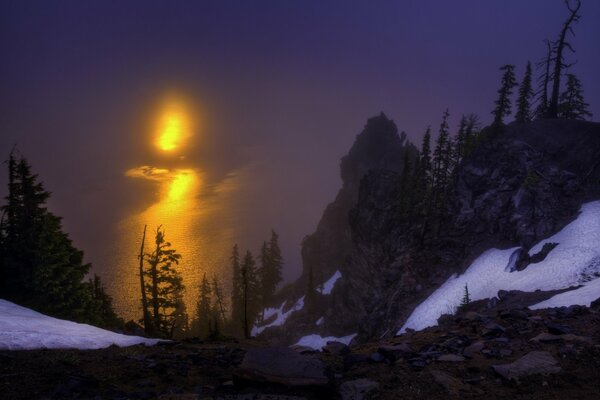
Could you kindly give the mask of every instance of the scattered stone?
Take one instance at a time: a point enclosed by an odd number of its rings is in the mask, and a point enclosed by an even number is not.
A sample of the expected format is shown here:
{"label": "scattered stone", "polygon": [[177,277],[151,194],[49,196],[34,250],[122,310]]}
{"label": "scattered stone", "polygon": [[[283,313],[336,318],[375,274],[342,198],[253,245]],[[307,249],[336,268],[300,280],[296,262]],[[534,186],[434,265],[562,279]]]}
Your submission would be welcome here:
{"label": "scattered stone", "polygon": [[291,349],[284,347],[270,347],[266,348],[257,348],[248,350],[240,366],[233,373],[234,382],[241,383],[248,381],[259,383],[268,383],[281,384],[289,387],[308,386],[324,386],[328,385],[330,380],[326,373],[326,369],[324,365],[320,360],[308,356],[304,356]]}
{"label": "scattered stone", "polygon": [[425,360],[421,358],[414,358],[409,360],[408,360],[410,364],[411,367],[416,370],[420,370],[424,369],[427,364],[426,360]]}
{"label": "scattered stone", "polygon": [[489,322],[489,323],[485,325],[484,330],[482,334],[483,337],[493,337],[498,336],[502,334],[506,331],[506,328],[494,322]]}
{"label": "scattered stone", "polygon": [[469,311],[464,315],[464,319],[471,321],[480,321],[484,318],[478,313],[473,311]]}
{"label": "scattered stone", "polygon": [[329,353],[335,355],[341,356],[350,353],[350,349],[346,344],[336,341],[330,341],[322,348],[323,352]]}
{"label": "scattered stone", "polygon": [[478,341],[473,343],[467,347],[463,350],[463,354],[464,356],[469,358],[473,358],[475,354],[479,353],[485,346],[484,342],[480,341]]}
{"label": "scattered stone", "polygon": [[386,359],[383,355],[378,352],[376,352],[369,355],[369,361],[373,363],[378,363],[385,362],[386,360]]}
{"label": "scattered stone", "polygon": [[436,361],[443,362],[449,362],[453,363],[458,362],[462,362],[466,359],[462,356],[454,354],[445,354],[436,359],[438,360]]}
{"label": "scattered stone", "polygon": [[358,379],[356,380],[348,381],[343,383],[340,387],[340,393],[343,400],[361,400],[368,399],[370,395],[378,389],[379,385],[378,383],[367,379]]}
{"label": "scattered stone", "polygon": [[560,342],[564,340],[561,336],[549,333],[542,333],[529,340],[535,342],[541,342],[545,343]]}
{"label": "scattered stone", "polygon": [[378,352],[386,358],[392,362],[394,362],[409,355],[413,354],[411,347],[406,343],[402,343],[398,344],[390,345],[385,345],[378,348]]}
{"label": "scattered stone", "polygon": [[514,362],[509,364],[497,365],[493,365],[492,368],[494,371],[505,379],[510,380],[517,380],[522,377],[531,375],[542,374],[547,374],[558,373],[561,369],[558,365],[558,363],[548,352],[532,351]]}

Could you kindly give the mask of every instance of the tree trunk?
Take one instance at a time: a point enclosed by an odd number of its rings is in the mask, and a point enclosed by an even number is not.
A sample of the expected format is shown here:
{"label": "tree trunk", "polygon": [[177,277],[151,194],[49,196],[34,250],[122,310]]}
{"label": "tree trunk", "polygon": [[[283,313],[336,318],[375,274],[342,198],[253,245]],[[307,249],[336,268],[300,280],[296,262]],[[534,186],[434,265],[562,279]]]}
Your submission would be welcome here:
{"label": "tree trunk", "polygon": [[571,14],[565,23],[559,37],[558,43],[556,47],[556,56],[554,65],[552,94],[547,115],[551,118],[556,118],[558,115],[558,105],[560,86],[561,71],[564,65],[563,60],[563,51],[566,43],[565,40],[567,34],[573,21],[578,18],[577,12],[582,4],[578,0],[577,5],[574,9],[571,9],[567,1],[567,6],[571,12]]}
{"label": "tree trunk", "polygon": [[139,258],[139,268],[140,284],[143,313],[144,330],[146,334],[153,334],[154,332],[152,324],[148,310],[148,302],[145,288],[143,271],[144,255],[144,250],[145,240],[147,225],[145,225],[140,249]]}

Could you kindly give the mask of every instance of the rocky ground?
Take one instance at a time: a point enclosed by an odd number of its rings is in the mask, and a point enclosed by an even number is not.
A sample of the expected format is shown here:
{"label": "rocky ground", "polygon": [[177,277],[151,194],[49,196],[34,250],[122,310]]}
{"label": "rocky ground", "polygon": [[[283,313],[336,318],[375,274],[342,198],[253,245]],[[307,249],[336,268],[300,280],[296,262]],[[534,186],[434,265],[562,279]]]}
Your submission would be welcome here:
{"label": "rocky ground", "polygon": [[323,353],[304,348],[269,347],[267,343],[249,340],[211,343],[192,340],[150,347],[109,348],[95,351],[51,350],[0,352],[0,398],[5,399],[212,399],[274,399],[278,400],[307,399],[426,399],[471,398],[542,399],[600,399],[600,300],[588,308],[579,306],[532,311],[522,307],[523,293],[501,293],[501,301],[494,305],[484,301],[473,303],[453,317],[443,315],[438,326],[419,332],[411,332],[385,341],[348,347],[340,343],[330,343]]}

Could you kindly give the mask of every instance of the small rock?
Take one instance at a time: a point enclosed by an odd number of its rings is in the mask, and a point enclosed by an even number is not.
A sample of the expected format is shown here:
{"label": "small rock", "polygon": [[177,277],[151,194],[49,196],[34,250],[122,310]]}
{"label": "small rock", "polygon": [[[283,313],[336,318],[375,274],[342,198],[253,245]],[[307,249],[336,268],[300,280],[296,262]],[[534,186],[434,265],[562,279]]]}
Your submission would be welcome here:
{"label": "small rock", "polygon": [[532,351],[514,362],[509,364],[497,365],[493,365],[492,368],[497,374],[508,380],[516,380],[521,377],[539,374],[547,374],[558,373],[561,369],[558,365],[558,363],[548,352]]}
{"label": "small rock", "polygon": [[551,323],[546,325],[547,330],[550,334],[559,335],[567,334],[571,333],[571,332],[570,328],[563,325],[555,324]]}
{"label": "small rock", "polygon": [[564,340],[561,336],[552,334],[550,333],[542,333],[529,340],[535,342],[549,343],[554,342],[560,342]]}
{"label": "small rock", "polygon": [[421,358],[412,358],[414,359],[410,359],[409,362],[412,368],[416,370],[422,370],[427,364],[426,360],[425,360]]}
{"label": "small rock", "polygon": [[497,336],[502,334],[507,330],[504,327],[494,322],[489,322],[489,323],[485,325],[484,330],[482,336],[485,337],[492,337]]}
{"label": "small rock", "polygon": [[473,358],[475,354],[479,353],[484,347],[485,346],[484,342],[480,341],[478,341],[473,343],[467,347],[463,350],[463,355],[466,357]]}
{"label": "small rock", "polygon": [[407,343],[399,343],[401,344],[389,345],[385,345],[378,348],[378,352],[388,359],[393,362],[397,361],[397,360],[413,353],[412,349],[410,347]]}
{"label": "small rock", "polygon": [[462,356],[454,354],[444,354],[437,359],[437,361],[442,362],[462,362],[466,359]]}
{"label": "small rock", "polygon": [[330,341],[322,348],[323,352],[329,353],[335,355],[340,355],[338,356],[344,355],[350,353],[350,349],[346,344],[336,341]]}
{"label": "small rock", "polygon": [[366,379],[358,379],[356,380],[348,381],[343,383],[340,387],[340,393],[343,400],[361,400],[369,398],[368,396],[378,389],[379,383]]}
{"label": "small rock", "polygon": [[478,313],[473,311],[469,311],[464,315],[464,319],[471,321],[480,321],[484,318]]}
{"label": "small rock", "polygon": [[376,363],[380,363],[386,361],[386,358],[381,354],[377,352],[370,354],[369,359],[370,362]]}

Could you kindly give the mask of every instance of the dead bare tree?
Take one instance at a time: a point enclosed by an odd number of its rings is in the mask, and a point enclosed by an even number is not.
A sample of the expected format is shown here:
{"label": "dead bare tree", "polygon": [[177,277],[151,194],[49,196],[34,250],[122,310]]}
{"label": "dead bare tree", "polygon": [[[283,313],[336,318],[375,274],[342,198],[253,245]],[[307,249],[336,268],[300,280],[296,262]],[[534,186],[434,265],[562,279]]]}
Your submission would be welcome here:
{"label": "dead bare tree", "polygon": [[143,314],[144,330],[146,334],[154,334],[153,326],[151,320],[150,315],[148,311],[148,302],[144,282],[143,263],[144,265],[144,250],[145,240],[147,225],[144,225],[144,229],[142,239],[139,256],[139,271],[140,281],[141,295]]}
{"label": "dead bare tree", "polygon": [[552,118],[556,118],[558,115],[558,108],[561,76],[564,69],[569,67],[574,64],[569,64],[565,63],[565,49],[567,49],[574,53],[575,51],[571,45],[567,40],[567,35],[569,32],[574,35],[572,24],[577,22],[580,18],[578,12],[581,6],[581,0],[575,0],[573,6],[571,0],[565,0],[565,3],[570,13],[569,17],[565,22],[559,36],[558,40],[553,43],[554,63],[552,79],[553,79],[552,92],[550,101],[548,105],[547,117]]}

